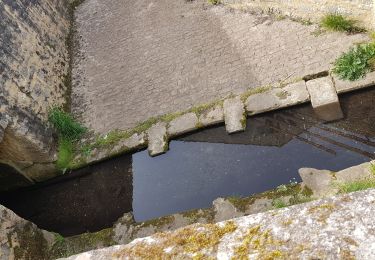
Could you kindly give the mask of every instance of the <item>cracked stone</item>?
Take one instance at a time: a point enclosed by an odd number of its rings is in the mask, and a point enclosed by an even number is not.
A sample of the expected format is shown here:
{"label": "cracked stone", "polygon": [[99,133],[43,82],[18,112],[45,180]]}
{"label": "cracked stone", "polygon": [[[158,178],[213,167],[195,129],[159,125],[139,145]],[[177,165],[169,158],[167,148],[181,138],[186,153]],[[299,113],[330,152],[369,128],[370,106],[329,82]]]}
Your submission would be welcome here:
{"label": "cracked stone", "polygon": [[208,126],[216,124],[221,123],[224,121],[224,112],[222,107],[221,106],[217,106],[203,113],[199,118],[199,122],[204,126]]}

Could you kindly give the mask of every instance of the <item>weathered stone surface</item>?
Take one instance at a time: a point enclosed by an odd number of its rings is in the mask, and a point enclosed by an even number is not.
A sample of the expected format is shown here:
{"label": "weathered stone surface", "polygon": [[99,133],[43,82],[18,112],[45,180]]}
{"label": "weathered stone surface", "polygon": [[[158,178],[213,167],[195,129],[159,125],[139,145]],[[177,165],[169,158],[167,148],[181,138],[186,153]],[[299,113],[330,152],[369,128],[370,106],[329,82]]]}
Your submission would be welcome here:
{"label": "weathered stone surface", "polygon": [[[175,258],[191,258],[195,256],[206,257],[215,257],[221,259],[227,259],[243,257],[248,257],[256,259],[274,258],[276,257],[288,259],[305,259],[318,257],[324,259],[371,259],[375,257],[375,235],[374,231],[375,221],[373,217],[375,210],[375,190],[367,190],[320,200],[300,205],[239,218],[213,225],[193,225],[174,231],[135,240],[128,245],[116,246],[88,252],[68,258],[66,259],[107,259],[116,257],[118,259],[141,259],[149,256],[165,258],[173,256]],[[188,238],[205,236],[205,244],[197,244],[196,240]]]}
{"label": "weathered stone surface", "polygon": [[337,93],[344,93],[359,89],[364,88],[375,85],[375,72],[370,72],[362,79],[361,79],[354,81],[341,80],[335,75],[333,75],[333,78],[335,86]]}
{"label": "weathered stone surface", "polygon": [[246,115],[244,107],[244,105],[241,100],[239,96],[234,98],[226,99],[224,102],[224,114],[226,130],[229,133],[233,133],[237,132],[242,131],[246,128]]}
{"label": "weathered stone surface", "polygon": [[256,114],[281,108],[299,104],[303,103],[308,101],[310,97],[308,92],[306,88],[305,81],[301,80],[301,81],[294,83],[288,85],[282,88],[273,88],[267,91],[262,93],[254,94],[248,97],[245,104],[246,105],[246,109],[249,114]]}
{"label": "weathered stone surface", "polygon": [[150,156],[156,156],[161,154],[167,151],[168,147],[168,141],[166,123],[162,122],[159,122],[151,127],[147,132],[148,142],[148,149]]}
{"label": "weathered stone surface", "polygon": [[371,165],[375,165],[375,161],[371,161],[342,170],[337,172],[333,172],[328,170],[319,170],[311,168],[303,168],[299,169],[299,174],[302,178],[303,184],[312,190],[314,197],[322,197],[331,195],[337,193],[338,189],[339,189],[338,185],[345,183],[350,183],[363,180],[375,177],[371,169]]}
{"label": "weathered stone surface", "polygon": [[233,218],[241,216],[243,216],[243,213],[237,212],[237,210],[235,206],[227,200],[223,198],[219,198],[213,201],[213,205],[215,213],[214,222],[219,222]]}
{"label": "weathered stone surface", "polygon": [[[40,1],[21,1],[1,1],[0,8],[1,33],[0,38],[0,118],[5,117],[9,119],[9,124],[5,131],[0,131],[4,136],[0,146],[0,161],[15,167],[24,161],[29,161],[39,163],[47,163],[55,160],[56,148],[52,135],[52,131],[47,123],[47,112],[53,106],[59,106],[66,103],[67,80],[69,65],[68,51],[65,40],[70,28],[69,1],[48,0]],[[53,168],[46,176],[53,176],[58,172]]]}
{"label": "weathered stone surface", "polygon": [[49,251],[55,240],[55,236],[51,233],[37,228],[37,226],[19,217],[12,211],[0,205],[0,259],[49,259]]}
{"label": "weathered stone surface", "polygon": [[223,107],[220,105],[219,105],[207,111],[200,115],[199,119],[199,123],[203,126],[208,126],[216,124],[221,123],[224,121],[224,114]]}
{"label": "weathered stone surface", "polygon": [[331,77],[322,77],[324,78],[319,78],[308,81],[306,83],[307,88],[310,95],[312,105],[316,114],[322,119],[327,121],[331,121],[341,119],[343,115],[335,87],[333,86],[333,82]]}
{"label": "weathered stone surface", "polygon": [[135,149],[141,147],[145,144],[146,140],[145,139],[145,133],[141,132],[143,133],[136,133],[134,134],[130,137],[126,139],[121,141],[117,144],[113,148],[111,151],[111,154],[117,154],[122,152],[120,151]]}
{"label": "weathered stone surface", "polygon": [[168,135],[173,136],[181,135],[183,134],[194,130],[197,129],[198,123],[198,119],[196,114],[194,113],[187,113],[176,118],[169,123],[168,128]]}

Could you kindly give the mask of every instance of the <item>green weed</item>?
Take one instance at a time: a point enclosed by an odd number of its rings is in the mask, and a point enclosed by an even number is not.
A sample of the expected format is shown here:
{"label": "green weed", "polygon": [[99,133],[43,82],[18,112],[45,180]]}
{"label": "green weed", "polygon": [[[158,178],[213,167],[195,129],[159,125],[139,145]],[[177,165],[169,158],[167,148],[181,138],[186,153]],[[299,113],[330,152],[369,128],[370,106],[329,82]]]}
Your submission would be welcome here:
{"label": "green weed", "polygon": [[69,165],[73,158],[73,150],[74,152],[73,144],[71,141],[63,139],[60,139],[59,141],[58,152],[58,159],[56,163],[57,168],[61,170],[66,169],[70,166]]}
{"label": "green weed", "polygon": [[362,27],[357,26],[357,21],[350,19],[347,18],[342,15],[338,14],[326,14],[321,21],[321,26],[326,29],[334,31],[353,33],[365,32],[365,29],[361,28]]}
{"label": "green weed", "polygon": [[371,178],[371,179],[360,180],[358,181],[347,183],[339,184],[339,193],[347,193],[364,190],[371,188],[375,188],[375,179]]}
{"label": "green weed", "polygon": [[369,43],[367,44],[362,44],[350,49],[348,52],[343,54],[335,61],[333,71],[340,78],[345,80],[354,81],[364,77],[366,74],[372,70],[372,62],[375,56],[375,43]]}
{"label": "green weed", "polygon": [[217,5],[221,3],[221,1],[219,0],[208,0],[209,3],[213,5]]}

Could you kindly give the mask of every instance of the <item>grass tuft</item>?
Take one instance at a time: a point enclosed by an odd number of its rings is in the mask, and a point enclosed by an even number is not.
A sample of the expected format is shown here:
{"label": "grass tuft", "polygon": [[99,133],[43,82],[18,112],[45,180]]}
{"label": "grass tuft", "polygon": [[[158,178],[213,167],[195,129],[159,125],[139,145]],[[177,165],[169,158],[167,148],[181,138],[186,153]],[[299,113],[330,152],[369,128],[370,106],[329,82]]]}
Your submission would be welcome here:
{"label": "grass tuft", "polygon": [[371,178],[369,179],[361,180],[353,182],[340,184],[339,187],[339,193],[347,193],[364,190],[372,188],[375,188],[375,179]]}
{"label": "grass tuft", "polygon": [[326,29],[334,31],[337,31],[351,33],[356,33],[365,32],[365,29],[361,28],[362,27],[357,26],[357,21],[350,19],[347,18],[342,15],[338,14],[326,14],[321,21],[321,26]]}
{"label": "grass tuft", "polygon": [[375,43],[369,43],[367,44],[362,44],[350,49],[347,53],[342,54],[334,63],[333,73],[339,76],[339,78],[345,80],[354,81],[362,78],[369,72],[373,69],[373,62],[375,55]]}
{"label": "grass tuft", "polygon": [[62,170],[68,168],[73,158],[74,150],[74,142],[78,140],[87,132],[87,128],[83,127],[77,122],[68,114],[57,107],[53,107],[49,112],[48,118],[50,123],[54,126],[58,134],[59,139],[58,154],[58,159],[56,163],[57,168]]}
{"label": "grass tuft", "polygon": [[213,5],[217,5],[221,3],[221,1],[219,0],[208,0],[209,3]]}
{"label": "grass tuft", "polygon": [[52,124],[57,131],[60,137],[65,140],[74,141],[80,139],[83,134],[86,133],[87,129],[78,123],[68,114],[63,111],[59,108],[55,107],[50,110],[48,118],[50,123],[52,123]]}

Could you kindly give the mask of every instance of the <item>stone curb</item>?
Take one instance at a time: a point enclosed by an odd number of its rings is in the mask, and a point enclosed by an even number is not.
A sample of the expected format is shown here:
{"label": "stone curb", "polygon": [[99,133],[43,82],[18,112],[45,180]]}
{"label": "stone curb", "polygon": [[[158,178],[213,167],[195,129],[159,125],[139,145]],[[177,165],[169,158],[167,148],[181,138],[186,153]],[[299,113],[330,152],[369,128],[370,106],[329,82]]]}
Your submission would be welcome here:
{"label": "stone curb", "polygon": [[[269,89],[263,91],[262,88],[258,88],[260,92],[248,95],[244,103],[240,100],[246,93],[225,99],[224,106],[218,104],[208,108],[199,113],[189,111],[180,115],[168,123],[162,121],[158,123],[165,124],[166,131],[164,138],[166,140],[197,130],[201,128],[225,122],[228,134],[244,130],[246,126],[246,118],[242,116],[246,112],[249,116],[284,108],[308,102],[311,100],[310,96],[317,97],[321,96],[321,92],[314,93],[310,86],[310,94],[307,87],[315,83],[320,83],[324,81],[329,85],[331,94],[337,94],[345,93],[369,87],[375,85],[375,72],[371,72],[363,79],[355,82],[343,81],[334,76],[326,76],[320,77],[321,73],[309,80],[302,80],[290,83],[284,86],[274,86]],[[120,154],[144,148],[149,146],[150,155],[155,156],[163,153],[167,150],[168,144],[168,140],[164,143],[160,142],[156,145],[158,141],[154,140],[153,132],[148,131],[134,134],[130,137],[117,143],[113,148],[94,149],[88,158],[84,158],[82,154],[75,157],[73,169],[80,168],[86,165],[98,162]],[[336,119],[342,116],[340,113],[341,109],[338,102],[334,106],[336,110]],[[324,114],[327,109],[323,109],[323,119],[332,120],[332,117],[324,118]],[[327,86],[322,91],[328,90]],[[317,114],[321,113],[318,108]],[[257,89],[251,89],[256,92]]]}

